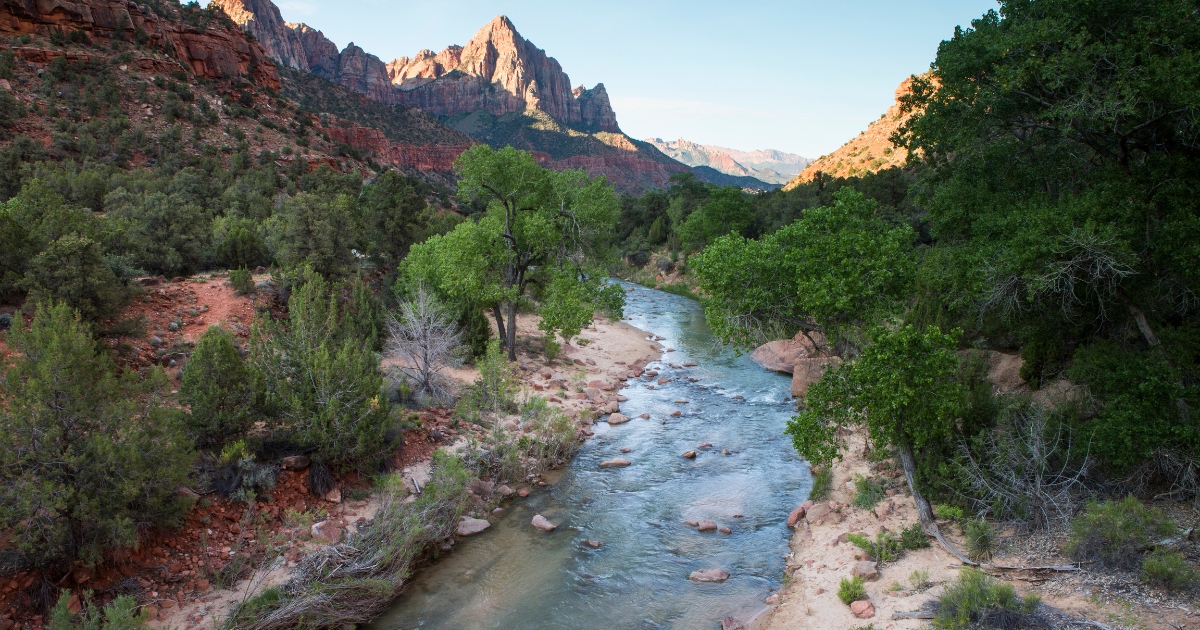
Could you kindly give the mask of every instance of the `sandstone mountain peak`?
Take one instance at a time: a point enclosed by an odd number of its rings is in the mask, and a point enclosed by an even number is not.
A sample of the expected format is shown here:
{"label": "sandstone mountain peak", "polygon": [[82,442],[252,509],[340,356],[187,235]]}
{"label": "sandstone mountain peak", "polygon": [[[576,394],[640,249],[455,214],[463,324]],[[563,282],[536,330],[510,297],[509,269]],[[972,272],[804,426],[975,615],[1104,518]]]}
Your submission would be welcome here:
{"label": "sandstone mountain peak", "polygon": [[703,145],[682,138],[672,141],[665,141],[659,137],[644,140],[671,157],[693,167],[709,167],[727,175],[739,177],[752,177],[770,184],[783,184],[802,171],[812,160],[802,156],[772,149],[745,151],[713,145]]}

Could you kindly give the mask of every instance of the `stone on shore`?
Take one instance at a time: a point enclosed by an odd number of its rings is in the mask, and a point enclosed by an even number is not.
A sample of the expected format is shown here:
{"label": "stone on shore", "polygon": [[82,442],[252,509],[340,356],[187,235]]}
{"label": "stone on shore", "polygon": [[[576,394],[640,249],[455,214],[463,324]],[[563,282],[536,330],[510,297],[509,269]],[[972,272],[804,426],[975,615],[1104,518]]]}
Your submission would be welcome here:
{"label": "stone on shore", "polygon": [[850,608],[851,611],[854,616],[861,619],[867,619],[875,616],[875,610],[873,605],[871,602],[864,600],[860,600],[851,603]]}
{"label": "stone on shore", "polygon": [[730,573],[721,569],[703,569],[692,572],[689,577],[690,580],[700,582],[722,582],[726,580],[730,577]]}
{"label": "stone on shore", "polygon": [[624,467],[631,465],[631,463],[623,458],[618,457],[611,460],[601,462],[599,465],[601,468],[605,468]]}
{"label": "stone on shore", "polygon": [[797,506],[789,515],[787,521],[787,526],[794,529],[800,520],[800,519],[804,518],[806,509],[804,506]]}
{"label": "stone on shore", "polygon": [[534,516],[531,522],[532,526],[540,530],[550,532],[558,527],[543,516],[539,514]]}
{"label": "stone on shore", "polygon": [[877,562],[869,561],[858,561],[851,570],[851,575],[860,577],[867,581],[874,581],[879,579],[880,575]]}
{"label": "stone on shore", "polygon": [[793,397],[802,397],[806,396],[808,388],[811,384],[820,380],[828,367],[840,365],[841,359],[837,357],[808,357],[797,360],[794,367],[793,376],[790,392]]}
{"label": "stone on shore", "polygon": [[456,534],[460,536],[470,536],[481,532],[489,528],[491,524],[488,520],[480,519],[463,516],[456,528]]}
{"label": "stone on shore", "polygon": [[612,425],[616,425],[623,424],[630,421],[629,417],[623,414],[619,413],[612,413],[608,419],[608,424]]}

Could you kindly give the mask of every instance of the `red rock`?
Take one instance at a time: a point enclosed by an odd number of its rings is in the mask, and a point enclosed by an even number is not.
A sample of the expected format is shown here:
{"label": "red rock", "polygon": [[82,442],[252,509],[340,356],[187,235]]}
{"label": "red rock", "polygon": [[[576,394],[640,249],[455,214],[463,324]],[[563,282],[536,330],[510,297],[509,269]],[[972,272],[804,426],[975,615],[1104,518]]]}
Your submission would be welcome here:
{"label": "red rock", "polygon": [[697,452],[694,450],[690,450],[683,453],[682,456],[689,459],[695,459],[697,456]]}
{"label": "red rock", "polygon": [[525,489],[520,489],[517,493],[519,497],[524,498],[529,496],[529,491]]}
{"label": "red rock", "polygon": [[851,603],[850,608],[855,617],[862,619],[867,619],[875,616],[875,610],[873,605],[868,601],[860,600]]}
{"label": "red rock", "polygon": [[805,512],[805,507],[799,506],[789,514],[787,521],[787,526],[794,528],[798,523],[800,519],[804,518]]}
{"label": "red rock", "polygon": [[795,397],[801,397],[806,396],[809,385],[819,380],[823,375],[828,367],[840,365],[841,359],[837,357],[812,357],[808,358],[801,358],[796,361],[790,393]]}
{"label": "red rock", "polygon": [[714,521],[708,520],[700,520],[698,523],[698,531],[712,531],[716,530],[718,526]]}
{"label": "red rock", "polygon": [[874,581],[879,579],[880,575],[877,562],[869,561],[858,561],[851,570],[851,575],[861,577],[866,581]]}

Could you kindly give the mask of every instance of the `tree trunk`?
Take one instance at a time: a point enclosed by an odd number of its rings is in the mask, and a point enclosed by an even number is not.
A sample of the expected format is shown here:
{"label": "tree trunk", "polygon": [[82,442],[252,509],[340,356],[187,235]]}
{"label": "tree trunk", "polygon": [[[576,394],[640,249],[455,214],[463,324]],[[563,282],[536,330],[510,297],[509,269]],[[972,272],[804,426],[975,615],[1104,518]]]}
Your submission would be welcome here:
{"label": "tree trunk", "polygon": [[516,321],[517,305],[516,300],[508,303],[507,307],[508,311],[508,353],[510,361],[516,361],[516,339],[517,325]]}
{"label": "tree trunk", "polygon": [[913,496],[920,522],[927,528],[931,526],[936,527],[936,520],[931,505],[915,486],[915,458],[911,444],[903,443],[896,446],[902,464],[907,484]]}
{"label": "tree trunk", "polygon": [[495,304],[492,308],[494,318],[496,322],[501,348],[507,348],[508,344],[508,338],[506,334],[503,315],[499,304]]}

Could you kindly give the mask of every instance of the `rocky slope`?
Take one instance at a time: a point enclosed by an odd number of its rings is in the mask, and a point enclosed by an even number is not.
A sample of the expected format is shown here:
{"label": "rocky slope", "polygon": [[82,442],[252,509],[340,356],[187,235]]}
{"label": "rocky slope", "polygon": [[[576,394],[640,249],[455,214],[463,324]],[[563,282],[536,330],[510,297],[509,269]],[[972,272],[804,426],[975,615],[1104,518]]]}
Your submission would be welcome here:
{"label": "rocky slope", "polygon": [[[494,147],[512,146],[533,152],[542,163],[552,168],[586,168],[593,176],[604,175],[622,192],[639,192],[647,188],[665,186],[671,174],[689,169],[649,144],[632,140],[621,131],[604,85],[571,87],[570,79],[556,60],[521,36],[507,17],[498,16],[478,31],[464,46],[451,45],[439,53],[427,50],[386,63],[352,43],[341,50],[322,33],[306,25],[286,23],[271,0],[213,0],[241,25],[250,31],[279,65],[316,75],[387,105],[408,105],[442,118],[451,128]],[[377,147],[370,134],[353,133],[346,136],[351,145],[378,155],[397,154]]]}
{"label": "rocky slope", "polygon": [[748,152],[714,145],[703,145],[682,138],[674,141],[665,141],[659,137],[644,140],[667,155],[685,164],[695,167],[706,166],[725,174],[737,177],[751,177],[769,184],[784,184],[803,170],[812,160],[802,156],[771,149],[752,151]]}
{"label": "rocky slope", "polygon": [[893,146],[889,137],[912,116],[902,112],[899,102],[900,97],[910,93],[912,81],[910,77],[903,81],[895,92],[896,102],[878,119],[870,124],[867,129],[835,151],[819,158],[807,166],[803,171],[784,186],[785,191],[812,180],[818,172],[835,177],[845,177],[859,175],[905,165],[908,155],[906,149]]}

